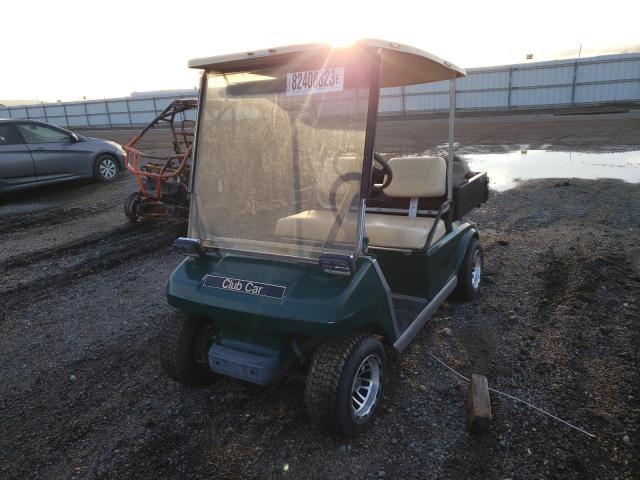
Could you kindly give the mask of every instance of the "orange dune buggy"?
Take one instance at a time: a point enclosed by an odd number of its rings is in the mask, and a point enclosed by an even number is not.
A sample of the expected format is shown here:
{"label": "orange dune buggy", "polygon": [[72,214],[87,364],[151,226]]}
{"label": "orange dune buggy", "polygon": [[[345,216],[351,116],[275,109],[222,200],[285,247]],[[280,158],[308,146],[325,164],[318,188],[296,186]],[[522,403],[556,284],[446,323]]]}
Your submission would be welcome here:
{"label": "orange dune buggy", "polygon": [[[195,121],[188,119],[186,112],[197,110],[198,100],[191,98],[175,99],[148,125],[139,133],[129,141],[125,147],[127,168],[135,177],[139,190],[129,195],[125,200],[124,209],[125,215],[133,222],[140,222],[149,218],[172,216],[188,219],[189,203],[188,189],[191,170],[191,156],[195,131]],[[171,135],[172,148],[168,150],[166,146],[143,152],[138,145],[152,129],[159,135]]]}

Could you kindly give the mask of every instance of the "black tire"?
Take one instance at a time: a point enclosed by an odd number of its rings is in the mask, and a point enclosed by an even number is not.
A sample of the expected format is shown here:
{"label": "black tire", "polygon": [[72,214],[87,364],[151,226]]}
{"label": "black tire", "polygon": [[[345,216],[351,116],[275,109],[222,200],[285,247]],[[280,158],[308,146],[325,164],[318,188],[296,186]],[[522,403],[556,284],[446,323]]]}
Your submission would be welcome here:
{"label": "black tire", "polygon": [[[480,243],[476,238],[472,238],[465,253],[462,264],[458,273],[458,283],[455,292],[455,296],[459,299],[465,301],[471,301],[478,297],[479,294],[481,273],[483,268],[483,255]],[[480,270],[478,276],[477,282],[474,281],[474,271],[477,266],[477,261],[480,261]]]}
{"label": "black tire", "polygon": [[145,198],[138,193],[134,192],[128,196],[125,200],[124,205],[124,212],[126,216],[131,222],[136,223],[140,223],[144,217],[137,213],[137,207]]}
{"label": "black tire", "polygon": [[[312,420],[320,429],[348,436],[355,436],[361,433],[373,422],[380,405],[380,400],[386,375],[387,361],[384,347],[376,337],[368,334],[355,334],[344,337],[327,339],[317,349],[313,357],[306,382],[305,401]],[[379,387],[376,392],[372,406],[365,416],[357,416],[352,397],[352,387],[357,373],[363,362],[373,356],[379,361],[380,375]]]}
{"label": "black tire", "polygon": [[204,318],[180,314],[167,317],[162,324],[158,342],[160,363],[165,374],[177,382],[191,386],[203,386],[212,383],[218,375],[209,369],[208,362],[208,351],[217,333],[214,322]]}
{"label": "black tire", "polygon": [[98,157],[94,162],[93,171],[93,175],[95,179],[103,183],[108,183],[112,182],[116,179],[119,169],[118,162],[116,158],[111,155],[103,154]]}

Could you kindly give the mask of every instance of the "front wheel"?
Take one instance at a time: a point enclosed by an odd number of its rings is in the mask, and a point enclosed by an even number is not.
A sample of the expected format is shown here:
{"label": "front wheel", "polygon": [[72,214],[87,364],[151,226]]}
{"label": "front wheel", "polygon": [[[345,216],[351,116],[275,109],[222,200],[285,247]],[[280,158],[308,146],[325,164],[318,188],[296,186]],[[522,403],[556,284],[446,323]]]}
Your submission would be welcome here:
{"label": "front wheel", "polygon": [[217,335],[217,330],[213,321],[200,317],[175,314],[165,319],[162,325],[158,343],[160,363],[165,374],[177,382],[191,386],[204,386],[214,381],[217,375],[210,370],[208,363],[208,352]]}
{"label": "front wheel", "polygon": [[472,238],[468,246],[461,266],[458,275],[458,283],[456,289],[456,296],[464,301],[470,301],[475,299],[479,295],[479,291],[483,265],[483,256],[479,241],[475,238]]}
{"label": "front wheel", "polygon": [[376,337],[368,334],[356,334],[345,337],[328,339],[320,345],[314,354],[308,375],[305,393],[306,404],[313,421],[322,429],[329,429],[346,436],[355,436],[363,432],[373,421],[378,410],[386,374],[387,362],[384,347]]}
{"label": "front wheel", "polygon": [[116,159],[110,155],[102,155],[95,160],[93,172],[94,176],[99,182],[108,183],[114,181],[117,175],[118,171],[118,167]]}

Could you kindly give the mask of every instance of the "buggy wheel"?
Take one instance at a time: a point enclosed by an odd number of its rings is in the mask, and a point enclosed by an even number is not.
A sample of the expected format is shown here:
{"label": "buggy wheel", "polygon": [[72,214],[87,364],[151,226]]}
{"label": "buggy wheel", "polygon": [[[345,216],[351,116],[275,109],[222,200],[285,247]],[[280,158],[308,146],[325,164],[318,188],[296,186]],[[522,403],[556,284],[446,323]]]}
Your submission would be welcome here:
{"label": "buggy wheel", "polygon": [[94,177],[99,181],[104,183],[108,183],[114,181],[117,175],[118,171],[118,165],[116,160],[113,156],[105,154],[100,156],[95,160],[93,169],[93,173]]}
{"label": "buggy wheel", "polygon": [[213,321],[201,317],[189,316],[178,314],[166,318],[162,325],[159,340],[159,357],[163,371],[171,378],[177,382],[191,386],[203,386],[211,383],[218,376],[208,368],[208,352],[217,335],[217,330]]}
{"label": "buggy wheel", "polygon": [[124,205],[124,212],[127,218],[132,222],[136,223],[140,223],[143,219],[142,215],[138,213],[138,209],[140,205],[144,200],[143,196],[136,192],[134,192],[128,196],[125,200]]}
{"label": "buggy wheel", "polygon": [[329,429],[346,436],[355,436],[361,433],[373,422],[379,406],[387,367],[387,361],[384,347],[376,337],[368,334],[357,334],[344,337],[328,339],[320,345],[314,354],[308,374],[305,393],[305,401],[313,422],[323,429]]}
{"label": "buggy wheel", "polygon": [[479,291],[483,265],[483,256],[479,241],[475,238],[472,238],[465,253],[462,264],[458,273],[458,282],[455,293],[458,298],[465,301],[470,301],[474,299],[479,295]]}

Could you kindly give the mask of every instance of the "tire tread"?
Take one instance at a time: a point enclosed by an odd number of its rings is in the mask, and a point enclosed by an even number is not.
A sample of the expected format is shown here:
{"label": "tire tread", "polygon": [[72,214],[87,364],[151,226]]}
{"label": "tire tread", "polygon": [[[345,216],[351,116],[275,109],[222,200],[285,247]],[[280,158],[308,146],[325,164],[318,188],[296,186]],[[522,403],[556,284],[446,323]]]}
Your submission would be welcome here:
{"label": "tire tread", "polygon": [[341,376],[352,352],[361,344],[372,339],[371,335],[364,333],[360,333],[343,337],[328,339],[320,345],[314,354],[307,378],[305,393],[305,398],[308,410],[313,422],[322,430],[326,432],[334,431],[340,433],[350,435],[340,423],[338,412],[338,399]]}
{"label": "tire tread", "polygon": [[169,316],[163,320],[158,343],[160,363],[164,372],[172,379],[183,384],[193,386],[202,386],[211,383],[215,377],[214,373],[199,366],[192,360],[191,355],[193,339],[203,324],[203,320],[197,317]]}
{"label": "tire tread", "polygon": [[482,249],[479,240],[474,237],[470,241],[467,247],[458,275],[458,283],[454,293],[456,298],[463,301],[469,301],[473,300],[478,296],[479,292],[473,289],[471,282],[471,273],[473,256],[473,252],[477,250],[482,254]]}

